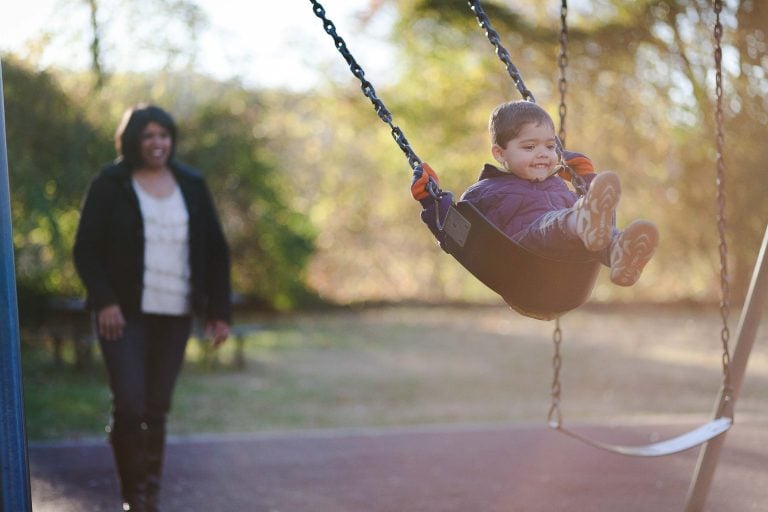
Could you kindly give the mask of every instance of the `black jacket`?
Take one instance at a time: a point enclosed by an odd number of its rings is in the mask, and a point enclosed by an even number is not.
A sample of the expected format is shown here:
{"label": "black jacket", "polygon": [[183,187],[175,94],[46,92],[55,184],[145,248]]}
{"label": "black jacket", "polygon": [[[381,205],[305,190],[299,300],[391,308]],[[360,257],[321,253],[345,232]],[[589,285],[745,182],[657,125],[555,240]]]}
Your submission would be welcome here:
{"label": "black jacket", "polygon": [[[118,161],[103,169],[92,181],[84,201],[74,247],[75,266],[87,290],[87,307],[96,311],[110,304],[119,304],[125,316],[140,313],[144,267],[144,242],[143,221],[138,200],[131,182],[131,171],[124,162]],[[208,189],[202,176],[194,170],[173,160],[170,165],[182,193],[189,215],[189,250],[193,312],[207,320],[231,321],[229,251]]]}

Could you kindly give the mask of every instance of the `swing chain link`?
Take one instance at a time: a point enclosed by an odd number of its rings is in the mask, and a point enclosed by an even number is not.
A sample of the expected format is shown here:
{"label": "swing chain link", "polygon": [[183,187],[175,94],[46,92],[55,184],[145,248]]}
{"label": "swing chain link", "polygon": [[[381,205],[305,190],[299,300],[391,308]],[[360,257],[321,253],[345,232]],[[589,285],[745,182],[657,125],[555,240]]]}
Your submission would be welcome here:
{"label": "swing chain link", "polygon": [[720,409],[732,407],[733,390],[731,385],[730,364],[730,351],[729,347],[730,335],[728,324],[728,319],[730,311],[729,300],[728,251],[726,236],[726,225],[725,204],[726,200],[725,185],[724,136],[723,92],[722,79],[722,41],[723,29],[720,17],[722,9],[722,0],[714,0],[715,23],[714,28],[715,49],[714,53],[715,63],[716,126],[717,178],[717,199],[718,209],[717,222],[719,238],[720,272],[721,295],[720,312],[722,318],[721,341],[722,345],[723,391],[723,398]]}
{"label": "swing chain link", "polygon": [[524,99],[531,102],[535,103],[534,97],[530,90],[524,84],[523,79],[518,69],[512,61],[509,53],[501,43],[499,34],[491,27],[490,19],[480,4],[479,0],[468,0],[470,7],[475,14],[479,24],[483,29],[490,43],[495,47],[496,53],[499,58],[505,65],[508,73]]}
{"label": "swing chain link", "polygon": [[317,0],[310,0],[315,15],[322,20],[325,32],[333,38],[336,48],[348,64],[353,75],[360,80],[362,92],[371,102],[380,119],[390,127],[392,137],[406,156],[412,169],[415,170],[421,163],[419,157],[415,154],[403,132],[398,126],[394,125],[392,115],[381,100],[377,96],[374,87],[365,77],[365,73],[350,52],[343,38],[337,34],[335,24],[326,17],[324,8]]}
{"label": "swing chain link", "polygon": [[[561,166],[571,174],[572,181],[580,197],[586,193],[586,186],[584,181],[564,160],[564,147],[566,135],[565,121],[567,112],[566,101],[567,84],[566,71],[568,64],[568,58],[567,54],[568,44],[567,17],[568,12],[567,0],[562,0],[561,9],[561,27],[559,40],[560,46],[560,52],[558,58],[558,65],[560,72],[560,78],[558,82],[558,88],[560,93],[559,116],[559,133],[557,139]],[[562,389],[560,378],[562,362],[561,348],[563,337],[559,316],[555,320],[553,335],[554,352],[552,360],[553,377],[551,387],[551,403],[547,418],[548,423],[551,428],[558,429],[562,427],[561,395]]]}
{"label": "swing chain link", "polygon": [[561,28],[559,40],[560,46],[560,52],[558,58],[558,65],[560,72],[560,77],[558,83],[558,87],[560,95],[559,114],[559,120],[560,122],[558,135],[563,146],[566,144],[566,121],[567,109],[566,102],[567,82],[566,71],[568,64],[568,52],[567,54],[568,45],[567,12],[568,14],[567,0],[562,0],[560,14],[561,24]]}
{"label": "swing chain link", "polygon": [[560,407],[561,392],[560,373],[562,365],[561,351],[562,333],[559,317],[555,319],[555,328],[553,332],[554,354],[552,359],[553,377],[551,388],[551,404],[547,418],[549,426],[553,428],[560,428],[562,423],[562,415]]}
{"label": "swing chain link", "polygon": [[567,113],[566,96],[568,84],[566,74],[568,63],[568,38],[567,17],[568,11],[567,0],[562,0],[560,13],[561,27],[559,39],[560,49],[558,57],[558,65],[560,72],[560,77],[558,81],[558,88],[560,95],[559,112],[559,128],[557,140],[560,157],[560,166],[568,172],[571,178],[571,182],[580,197],[586,194],[587,187],[584,179],[569,166],[565,162],[563,153],[566,139],[566,117]]}

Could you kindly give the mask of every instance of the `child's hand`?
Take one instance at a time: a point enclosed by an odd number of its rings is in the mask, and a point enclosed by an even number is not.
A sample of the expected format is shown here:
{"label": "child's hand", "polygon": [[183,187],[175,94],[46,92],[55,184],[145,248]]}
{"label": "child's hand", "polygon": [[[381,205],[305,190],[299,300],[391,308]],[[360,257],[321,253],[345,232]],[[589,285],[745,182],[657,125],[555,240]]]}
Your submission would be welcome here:
{"label": "child's hand", "polygon": [[411,190],[413,197],[417,200],[421,200],[430,197],[429,186],[431,180],[437,190],[439,190],[439,178],[433,169],[425,161],[414,169]]}
{"label": "child's hand", "polygon": [[582,175],[596,172],[595,171],[592,162],[588,157],[581,153],[563,150],[563,159],[568,166],[578,174]]}

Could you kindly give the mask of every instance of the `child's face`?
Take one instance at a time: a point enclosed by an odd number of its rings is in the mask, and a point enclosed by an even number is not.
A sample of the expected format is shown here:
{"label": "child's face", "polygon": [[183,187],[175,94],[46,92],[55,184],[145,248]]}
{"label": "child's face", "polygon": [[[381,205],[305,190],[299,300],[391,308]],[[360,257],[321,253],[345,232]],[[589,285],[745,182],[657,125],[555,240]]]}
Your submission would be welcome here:
{"label": "child's face", "polygon": [[556,140],[553,128],[545,123],[537,124],[529,123],[524,125],[517,137],[510,140],[504,148],[495,143],[492,148],[492,153],[495,159],[509,172],[521,178],[528,180],[543,180],[549,176],[558,162],[556,147]]}

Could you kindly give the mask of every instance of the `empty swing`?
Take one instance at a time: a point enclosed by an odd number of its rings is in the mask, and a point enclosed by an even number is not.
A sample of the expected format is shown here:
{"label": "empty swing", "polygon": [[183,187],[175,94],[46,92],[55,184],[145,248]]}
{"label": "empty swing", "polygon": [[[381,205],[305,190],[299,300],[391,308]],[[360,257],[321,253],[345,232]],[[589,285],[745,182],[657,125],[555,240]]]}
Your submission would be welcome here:
{"label": "empty swing", "polygon": [[[721,0],[715,0],[716,21],[714,30],[716,45],[715,49],[717,110],[717,187],[718,207],[717,224],[720,238],[721,310],[723,325],[721,332],[722,350],[722,390],[714,419],[705,424],[673,438],[645,445],[630,446],[607,443],[589,438],[565,427],[560,407],[561,384],[560,380],[562,331],[557,317],[553,337],[555,352],[553,358],[553,379],[551,391],[551,404],[548,416],[548,423],[551,428],[594,447],[623,455],[649,457],[668,455],[681,452],[702,444],[726,432],[733,425],[733,390],[731,385],[729,340],[730,336],[727,321],[728,310],[727,285],[727,247],[724,228],[725,210],[724,176],[725,170],[722,155],[723,151],[722,94],[721,52],[720,43],[722,28],[720,21]],[[533,101],[533,96],[527,89],[518,70],[511,61],[508,51],[502,45],[498,34],[491,26],[490,20],[478,0],[469,0],[469,5],[491,44],[495,47],[497,56],[501,59],[518,89],[526,100]],[[565,69],[567,61],[567,0],[562,0],[561,7],[560,55],[559,60],[561,74],[560,81],[560,123],[559,144],[561,148],[565,135]]]}

